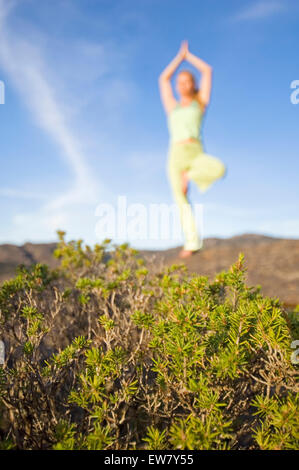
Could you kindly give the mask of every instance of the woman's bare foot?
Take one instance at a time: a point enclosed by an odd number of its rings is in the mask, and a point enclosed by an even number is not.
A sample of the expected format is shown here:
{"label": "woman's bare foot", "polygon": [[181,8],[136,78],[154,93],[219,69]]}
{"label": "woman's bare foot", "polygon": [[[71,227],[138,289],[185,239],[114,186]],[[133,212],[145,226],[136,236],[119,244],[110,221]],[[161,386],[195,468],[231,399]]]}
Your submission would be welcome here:
{"label": "woman's bare foot", "polygon": [[186,258],[190,256],[195,253],[196,253],[201,249],[195,250],[188,250],[182,249],[179,253],[179,257],[182,258]]}
{"label": "woman's bare foot", "polygon": [[193,251],[192,250],[188,250],[182,249],[179,254],[179,257],[182,258],[186,258],[192,255]]}
{"label": "woman's bare foot", "polygon": [[187,175],[187,171],[182,171],[182,190],[185,195],[187,194],[188,188],[188,180],[189,182]]}

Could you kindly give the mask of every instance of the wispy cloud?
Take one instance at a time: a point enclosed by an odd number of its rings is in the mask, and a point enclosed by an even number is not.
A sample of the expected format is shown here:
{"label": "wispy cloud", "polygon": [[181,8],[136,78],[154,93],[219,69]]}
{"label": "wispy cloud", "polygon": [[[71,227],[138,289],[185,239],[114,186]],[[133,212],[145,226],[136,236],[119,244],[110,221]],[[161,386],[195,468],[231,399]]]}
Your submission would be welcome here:
{"label": "wispy cloud", "polygon": [[240,11],[234,15],[229,18],[229,21],[234,22],[248,21],[270,17],[271,16],[286,9],[287,5],[285,0],[260,0],[252,4],[246,8],[244,8]]}
{"label": "wispy cloud", "polygon": [[[72,185],[66,189],[62,188],[58,194],[47,196],[16,188],[4,188],[0,191],[2,196],[11,198],[15,197],[24,200],[37,199],[42,203],[37,210],[30,209],[14,215],[12,219],[17,232],[28,238],[49,238],[49,230],[53,231],[59,228],[63,228],[74,223],[78,225],[78,218],[83,214],[83,219],[88,212],[91,217],[96,206],[100,201],[100,196],[105,193],[106,197],[108,193],[106,185],[97,177],[95,178],[80,144],[80,138],[69,123],[69,117],[78,104],[77,100],[60,99],[58,87],[54,87],[60,80],[50,80],[53,75],[53,65],[48,64],[45,55],[45,51],[32,40],[35,33],[42,38],[43,34],[29,25],[33,33],[25,36],[20,34],[10,26],[10,15],[20,3],[19,1],[0,0],[0,66],[18,92],[22,100],[27,106],[32,118],[57,146],[60,155],[64,160],[71,175]],[[87,56],[96,59],[103,57],[104,53],[100,45],[88,44],[87,42],[82,45],[83,52],[82,57]],[[101,69],[101,61],[97,61],[99,71]],[[40,44],[46,44],[46,37]]]}
{"label": "wispy cloud", "polygon": [[[4,8],[4,1],[0,0],[0,17],[2,21],[0,36],[0,62],[6,72],[9,76],[29,108],[36,122],[58,146],[69,167],[74,179],[73,187],[47,203],[46,208],[57,209],[65,204],[79,200],[89,202],[95,200],[96,190],[96,184],[92,176],[78,142],[66,120],[65,115],[53,88],[47,79],[47,67],[40,50],[28,41],[17,36],[16,32],[12,33],[7,26],[7,2]],[[9,7],[15,6],[16,2],[9,4]]]}

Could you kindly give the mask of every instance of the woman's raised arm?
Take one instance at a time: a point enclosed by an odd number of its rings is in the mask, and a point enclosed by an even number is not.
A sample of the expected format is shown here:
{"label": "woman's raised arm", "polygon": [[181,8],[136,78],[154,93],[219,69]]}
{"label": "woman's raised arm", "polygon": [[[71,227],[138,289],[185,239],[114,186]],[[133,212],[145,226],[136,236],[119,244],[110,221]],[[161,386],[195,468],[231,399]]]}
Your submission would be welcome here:
{"label": "woman's raised arm", "polygon": [[173,106],[177,103],[173,94],[170,79],[177,68],[184,59],[187,53],[188,48],[187,41],[183,41],[179,51],[175,57],[159,76],[159,87],[161,99],[165,109],[166,113],[170,112]]}
{"label": "woman's raised arm", "polygon": [[159,76],[159,80],[162,79],[170,79],[173,74],[182,61],[184,60],[188,51],[188,45],[187,41],[182,41],[179,51],[175,57]]}
{"label": "woman's raised arm", "polygon": [[212,72],[213,70],[211,66],[198,57],[193,54],[188,50],[186,54],[185,59],[197,68],[201,73],[201,79],[199,89],[200,100],[207,106],[209,104],[211,92],[212,84]]}

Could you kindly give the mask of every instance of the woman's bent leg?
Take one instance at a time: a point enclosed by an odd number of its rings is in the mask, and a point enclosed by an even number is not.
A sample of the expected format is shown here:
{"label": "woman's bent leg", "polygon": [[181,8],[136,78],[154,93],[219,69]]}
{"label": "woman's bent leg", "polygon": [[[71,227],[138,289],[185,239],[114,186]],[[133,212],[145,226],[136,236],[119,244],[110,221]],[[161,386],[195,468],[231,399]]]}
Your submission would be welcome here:
{"label": "woman's bent leg", "polygon": [[200,192],[203,193],[207,191],[212,185],[216,181],[224,177],[227,171],[227,169],[223,162],[218,158],[214,156],[204,153],[199,153],[193,160],[187,173],[188,178],[189,178],[195,182]]}

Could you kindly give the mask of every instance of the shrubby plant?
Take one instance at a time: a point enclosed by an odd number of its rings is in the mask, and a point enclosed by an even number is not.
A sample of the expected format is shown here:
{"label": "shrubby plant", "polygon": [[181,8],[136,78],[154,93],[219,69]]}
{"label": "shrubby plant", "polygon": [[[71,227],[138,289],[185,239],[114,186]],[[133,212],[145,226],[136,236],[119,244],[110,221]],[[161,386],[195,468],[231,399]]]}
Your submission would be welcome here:
{"label": "shrubby plant", "polygon": [[114,245],[107,239],[93,247],[82,245],[83,240],[65,242],[65,232],[58,231],[59,242],[53,255],[62,261],[54,271],[45,264],[19,265],[15,278],[3,283],[0,289],[0,338],[5,342],[6,360],[0,368],[0,449],[201,449],[297,449],[299,444],[298,415],[298,365],[291,363],[291,342],[298,337],[298,307],[291,312],[286,310],[278,299],[262,296],[260,286],[247,286],[244,254],[240,253],[236,263],[210,281],[208,277],[188,272],[184,264],[163,265],[154,258],[145,260],[128,244]]}

